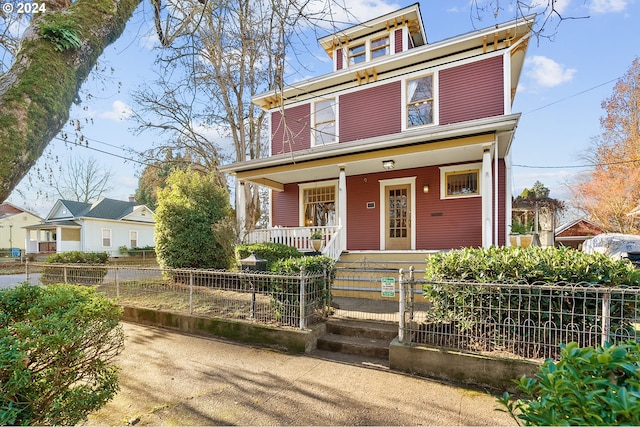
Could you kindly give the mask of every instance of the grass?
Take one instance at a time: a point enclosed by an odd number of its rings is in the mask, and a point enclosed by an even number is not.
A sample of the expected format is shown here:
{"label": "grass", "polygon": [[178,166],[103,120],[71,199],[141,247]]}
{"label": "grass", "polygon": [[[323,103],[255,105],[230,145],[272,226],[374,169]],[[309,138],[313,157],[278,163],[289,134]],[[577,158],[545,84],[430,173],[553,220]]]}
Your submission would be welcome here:
{"label": "grass", "polygon": [[11,258],[5,259],[0,260],[0,275],[9,275],[25,273],[25,265],[22,263]]}

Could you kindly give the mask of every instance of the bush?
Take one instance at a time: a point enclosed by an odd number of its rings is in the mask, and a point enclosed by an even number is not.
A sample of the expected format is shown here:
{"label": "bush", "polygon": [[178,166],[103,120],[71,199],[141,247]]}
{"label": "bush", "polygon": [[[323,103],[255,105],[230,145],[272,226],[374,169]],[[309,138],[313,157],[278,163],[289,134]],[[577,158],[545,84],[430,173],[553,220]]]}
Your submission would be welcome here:
{"label": "bush", "polygon": [[83,264],[78,266],[58,267],[45,267],[40,279],[43,284],[64,283],[66,277],[66,283],[79,284],[98,284],[102,282],[107,273],[107,269],[104,267],[108,262],[109,258],[109,254],[102,252],[95,253],[89,252],[73,251],[53,254],[46,259],[44,263],[53,264]]}
{"label": "bush", "polygon": [[98,294],[91,288],[57,285],[46,287],[34,287],[24,284],[15,288],[0,291],[0,425],[73,425],[85,419],[89,413],[98,409],[115,396],[118,389],[116,368],[110,363],[123,347],[123,333],[119,323],[122,311],[111,301]]}
{"label": "bush", "polygon": [[[556,350],[561,336],[553,330],[556,329],[586,336],[597,334],[598,316],[602,306],[602,295],[589,292],[566,294],[561,290],[550,290],[536,285],[547,284],[570,285],[575,283],[596,284],[604,286],[636,286],[640,284],[640,272],[626,261],[616,261],[602,254],[587,254],[568,248],[547,248],[492,247],[485,249],[466,249],[436,254],[428,258],[425,277],[424,295],[432,304],[431,317],[454,323],[461,334],[470,331],[489,340],[497,338],[528,342],[533,339],[545,341],[547,347],[539,347],[545,351],[550,348]],[[633,319],[635,315],[633,305],[611,304],[611,319]],[[474,286],[474,283],[519,283],[533,285],[524,295],[516,289],[497,289],[485,286]],[[611,321],[611,330],[634,332],[630,321]],[[488,312],[492,313],[493,321],[501,325],[508,318],[508,325],[500,329],[484,320]],[[611,301],[623,301],[615,291],[611,296]],[[525,325],[539,325],[540,331]],[[445,282],[465,282],[454,286]],[[583,319],[579,325],[575,324],[575,318]],[[538,357],[532,354],[520,354],[525,357]],[[542,325],[555,325],[548,329]],[[508,311],[509,307],[518,309]]]}
{"label": "bush", "polygon": [[[330,289],[329,283],[333,281],[336,275],[335,262],[332,258],[324,256],[310,256],[312,257],[291,258],[275,262],[271,270],[278,273],[294,275],[301,272],[303,266],[307,275],[327,274],[321,279],[311,279],[307,281],[305,286],[306,294],[305,306],[309,308],[318,309],[329,303]],[[286,323],[295,324],[300,315],[300,292],[298,280],[285,280],[278,278],[273,278],[270,287],[271,300],[277,314]]]}
{"label": "bush", "polygon": [[203,175],[197,172],[176,170],[169,176],[166,187],[158,191],[158,205],[155,216],[155,238],[158,261],[162,267],[179,268],[223,269],[228,268],[233,256],[233,242],[235,238],[231,207],[227,190],[219,184],[213,174]]}
{"label": "bush", "polygon": [[552,248],[531,247],[527,248],[513,247],[492,247],[490,248],[470,248],[434,254],[426,259],[426,279],[433,281],[453,280],[458,281],[472,281],[486,283],[494,282],[505,283],[565,282],[574,283],[584,282],[614,286],[619,285],[636,286],[640,285],[640,271],[634,269],[633,265],[625,260],[615,260],[603,254],[589,254],[566,247]]}
{"label": "bush", "polygon": [[241,260],[249,256],[253,251],[256,256],[265,259],[267,262],[267,270],[272,270],[275,263],[278,261],[291,258],[299,258],[304,255],[297,249],[293,247],[279,243],[265,242],[267,243],[245,244],[236,246],[235,251],[236,261],[239,265]]}
{"label": "bush", "polygon": [[517,388],[523,392],[523,399],[515,399],[507,393],[498,400],[515,419],[524,420],[525,425],[640,425],[640,372],[637,368],[640,364],[640,344],[634,341],[618,345],[607,345],[598,348],[588,347],[581,348],[574,342],[562,347],[561,359],[556,363],[549,360],[542,365],[534,378],[523,377],[519,380]]}

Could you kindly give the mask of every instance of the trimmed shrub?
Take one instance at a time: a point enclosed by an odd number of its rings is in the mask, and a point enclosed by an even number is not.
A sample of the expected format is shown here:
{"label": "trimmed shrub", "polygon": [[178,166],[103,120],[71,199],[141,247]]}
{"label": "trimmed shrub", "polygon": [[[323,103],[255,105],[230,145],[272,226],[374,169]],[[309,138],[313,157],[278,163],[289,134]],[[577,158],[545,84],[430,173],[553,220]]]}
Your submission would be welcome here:
{"label": "trimmed shrub", "polygon": [[24,284],[15,288],[0,291],[0,425],[73,425],[86,419],[88,414],[98,409],[114,397],[118,390],[117,369],[112,363],[113,358],[122,350],[124,335],[119,323],[122,311],[115,303],[98,294],[92,288],[57,285],[45,287],[34,287]]}
{"label": "trimmed shrub", "polygon": [[[570,298],[564,291],[545,289],[541,284],[570,285],[578,283],[606,286],[636,286],[640,284],[640,271],[634,269],[630,262],[614,260],[602,254],[588,254],[569,248],[546,248],[493,247],[485,249],[465,249],[435,254],[427,259],[424,290],[424,297],[432,303],[431,317],[455,326],[461,336],[468,333],[491,340],[498,338],[528,342],[533,339],[539,340],[544,338],[545,346],[540,349],[557,351],[562,336],[553,330],[569,331],[573,334],[592,337],[598,333],[599,317],[595,315],[602,310],[602,293],[588,292],[572,293]],[[612,319],[635,319],[634,307],[627,304],[612,303],[610,307],[611,317],[611,330],[635,332],[631,323]],[[514,283],[531,285],[525,296],[516,289],[497,289],[485,286],[475,286],[474,283]],[[487,312],[493,313],[493,321],[502,327],[486,323]],[[611,301],[623,301],[615,291],[611,296]],[[536,325],[540,327],[539,331],[523,325]],[[523,357],[538,357],[533,354],[523,353]],[[463,282],[454,286],[450,282]],[[508,316],[507,326],[502,324]],[[541,327],[553,324],[553,328]],[[576,324],[576,318],[582,319]]]}
{"label": "trimmed shrub", "polygon": [[66,277],[66,283],[79,284],[101,284],[108,270],[104,267],[109,261],[109,254],[102,252],[87,252],[73,251],[71,252],[58,253],[50,255],[44,262],[48,264],[81,264],[79,265],[74,265],[54,267],[45,267],[40,279],[43,284],[64,283]]}
{"label": "trimmed shrub", "polygon": [[[300,273],[303,266],[307,275],[326,274],[322,279],[311,279],[306,282],[306,297],[305,306],[314,309],[321,309],[323,305],[329,303],[330,290],[329,285],[336,276],[335,262],[332,258],[324,256],[297,257],[275,262],[272,267],[271,271],[283,274],[292,274]],[[300,291],[297,280],[284,280],[275,277],[271,282],[270,291],[273,306],[278,316],[283,323],[295,324],[300,315]]]}
{"label": "trimmed shrub", "polygon": [[581,348],[574,342],[562,346],[561,359],[556,363],[548,359],[540,368],[534,378],[522,377],[517,383],[517,387],[523,394],[522,399],[516,399],[507,393],[497,400],[516,421],[521,420],[527,425],[640,425],[640,344],[633,340],[619,345],[607,345],[598,348],[588,347]]}
{"label": "trimmed shrub", "polygon": [[297,248],[279,243],[265,242],[267,243],[244,244],[236,246],[235,250],[236,262],[241,269],[240,261],[250,255],[253,251],[256,256],[265,259],[267,262],[267,270],[272,270],[275,263],[281,260],[292,258],[301,258],[303,255]]}
{"label": "trimmed shrub", "polygon": [[426,261],[426,279],[433,281],[463,281],[508,283],[563,282],[575,283],[584,282],[614,286],[619,285],[636,286],[640,285],[640,271],[634,269],[633,265],[625,260],[615,260],[603,254],[589,254],[567,247],[550,248],[531,247],[527,248],[515,247],[493,247],[489,248],[469,248],[439,253],[429,256]]}

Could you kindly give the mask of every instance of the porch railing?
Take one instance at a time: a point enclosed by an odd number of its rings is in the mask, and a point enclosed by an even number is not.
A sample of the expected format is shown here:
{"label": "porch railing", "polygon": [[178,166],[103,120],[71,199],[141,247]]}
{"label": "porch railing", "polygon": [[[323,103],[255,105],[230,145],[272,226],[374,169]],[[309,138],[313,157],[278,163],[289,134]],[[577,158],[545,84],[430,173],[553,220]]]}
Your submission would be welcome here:
{"label": "porch railing", "polygon": [[337,259],[342,251],[340,240],[341,227],[337,226],[316,226],[312,227],[277,227],[253,230],[247,232],[245,239],[248,244],[271,242],[284,244],[290,246],[295,247],[302,252],[309,252],[314,251],[312,246],[310,237],[312,232],[318,230],[322,232],[323,247],[321,251],[323,255]]}

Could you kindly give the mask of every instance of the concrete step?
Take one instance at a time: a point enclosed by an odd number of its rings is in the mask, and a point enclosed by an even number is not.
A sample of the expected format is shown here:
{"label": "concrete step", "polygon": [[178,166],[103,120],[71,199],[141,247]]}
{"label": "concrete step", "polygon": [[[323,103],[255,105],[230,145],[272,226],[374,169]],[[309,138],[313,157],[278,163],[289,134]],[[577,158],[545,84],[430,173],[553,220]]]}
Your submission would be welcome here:
{"label": "concrete step", "polygon": [[387,323],[364,321],[337,319],[332,319],[327,322],[326,327],[328,333],[338,335],[383,340],[390,342],[398,335],[398,325],[393,323]]}
{"label": "concrete step", "polygon": [[328,333],[317,341],[317,348],[321,350],[344,353],[381,359],[388,359],[389,355],[389,346],[390,342],[386,340],[370,338],[350,336],[340,335]]}
{"label": "concrete step", "polygon": [[365,321],[338,319],[331,319],[326,323],[327,334],[318,340],[317,347],[319,350],[323,350],[372,358],[388,360],[390,342],[397,336],[397,325],[392,323],[386,323]]}

